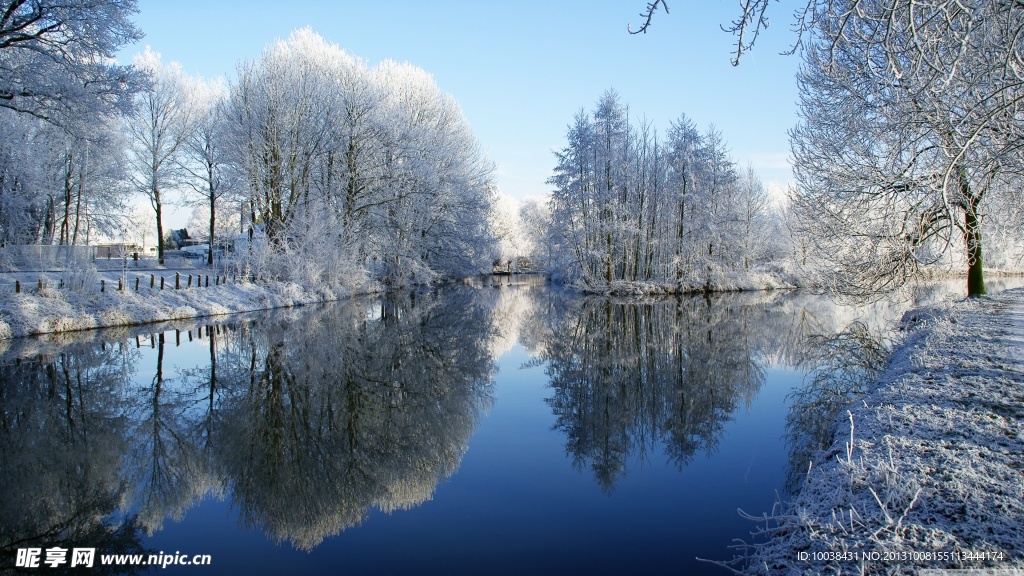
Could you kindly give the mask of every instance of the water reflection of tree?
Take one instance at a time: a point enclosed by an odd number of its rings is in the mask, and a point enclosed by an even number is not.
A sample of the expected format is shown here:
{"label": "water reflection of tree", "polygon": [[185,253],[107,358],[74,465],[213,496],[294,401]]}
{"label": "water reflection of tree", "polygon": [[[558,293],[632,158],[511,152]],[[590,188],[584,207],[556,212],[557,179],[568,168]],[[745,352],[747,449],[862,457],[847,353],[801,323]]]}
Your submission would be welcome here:
{"label": "water reflection of tree", "polygon": [[[117,334],[115,344],[28,342],[0,358],[0,541],[1,567],[13,565],[15,548],[78,544],[109,552],[140,551],[140,530],[155,531],[166,518],[180,517],[202,496],[230,490],[244,522],[262,527],[271,537],[307,549],[363,519],[371,507],[389,512],[414,506],[430,498],[438,483],[456,471],[482,409],[490,403],[492,302],[473,289],[459,287],[426,294],[405,294],[335,306],[309,313],[278,313],[223,326],[191,326]],[[210,359],[193,367],[171,367],[168,354],[185,336],[204,340]]]}
{"label": "water reflection of tree", "polygon": [[857,320],[835,333],[805,335],[802,340],[804,353],[799,366],[806,372],[803,385],[792,393],[786,427],[790,461],[787,477],[787,487],[792,490],[798,487],[816,453],[827,448],[832,442],[838,419],[852,402],[867,393],[869,387],[887,366],[892,347],[892,340],[887,331]]}
{"label": "water reflection of tree", "polygon": [[726,297],[712,301],[694,298],[635,302],[595,298],[545,304],[536,309],[559,314],[547,316],[547,337],[541,347],[554,394],[548,401],[557,419],[556,426],[567,434],[567,449],[578,468],[589,465],[601,485],[610,490],[624,473],[631,454],[642,458],[661,443],[672,461],[683,468],[697,452],[711,453],[718,444],[724,424],[739,404],[753,400],[765,378],[755,353],[766,338],[752,331],[769,329],[763,318],[750,319],[762,309],[744,304],[741,299]]}
{"label": "water reflection of tree", "polygon": [[164,368],[165,351],[170,345],[168,336],[178,339],[179,331],[155,333],[149,337],[156,354],[151,378],[132,388],[126,414],[131,425],[129,458],[125,470],[126,477],[134,492],[132,500],[143,526],[150,532],[157,531],[168,517],[179,521],[197,499],[214,489],[217,483],[211,472],[209,460],[202,457],[195,435],[196,415],[194,407],[199,401],[179,378]]}
{"label": "water reflection of tree", "polygon": [[490,308],[474,302],[472,290],[450,290],[440,294],[389,295],[371,309],[357,305],[332,307],[326,313],[308,316],[300,330],[274,325],[244,332],[217,368],[225,396],[219,456],[245,523],[260,526],[277,541],[289,540],[297,547],[310,549],[326,537],[361,522],[371,507],[387,511],[414,506],[430,498],[437,484],[457,469],[481,409],[489,402],[493,362],[489,353]]}
{"label": "water reflection of tree", "polygon": [[[22,359],[8,354],[0,362],[3,378],[0,387],[0,479],[4,497],[0,498],[0,569],[13,567],[17,548],[80,547],[142,552],[139,531],[133,517],[118,521],[114,519],[125,496],[125,486],[119,475],[121,461],[126,449],[122,390],[134,370],[137,354],[123,346],[101,346],[90,343],[64,347],[61,351]],[[133,571],[130,567],[108,568],[112,570]]]}

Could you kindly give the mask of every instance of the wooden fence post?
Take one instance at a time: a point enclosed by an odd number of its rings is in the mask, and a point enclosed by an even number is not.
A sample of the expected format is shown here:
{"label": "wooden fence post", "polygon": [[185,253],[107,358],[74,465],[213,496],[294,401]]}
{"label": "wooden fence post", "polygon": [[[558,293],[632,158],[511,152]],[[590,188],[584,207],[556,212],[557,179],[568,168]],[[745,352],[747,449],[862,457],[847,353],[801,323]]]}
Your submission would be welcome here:
{"label": "wooden fence post", "polygon": [[179,290],[180,288],[180,273],[176,271],[175,276],[175,290]]}
{"label": "wooden fence post", "polygon": [[15,293],[21,293],[21,290],[20,281],[16,280],[15,283]]}

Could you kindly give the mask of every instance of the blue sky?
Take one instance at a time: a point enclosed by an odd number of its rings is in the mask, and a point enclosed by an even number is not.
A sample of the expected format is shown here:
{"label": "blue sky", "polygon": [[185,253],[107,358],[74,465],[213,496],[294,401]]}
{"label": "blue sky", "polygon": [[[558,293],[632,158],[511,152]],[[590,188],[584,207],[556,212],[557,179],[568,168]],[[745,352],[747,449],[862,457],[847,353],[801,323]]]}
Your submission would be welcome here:
{"label": "blue sky", "polygon": [[285,2],[205,0],[140,0],[136,22],[146,36],[140,43],[124,48],[119,59],[125,62],[149,45],[167,61],[179,61],[187,73],[233,80],[237,62],[257,58],[265,46],[305,25],[372,65],[386,58],[410,62],[433,74],[439,86],[459,100],[467,120],[496,166],[500,190],[517,198],[542,195],[554,162],[551,151],[563,146],[566,126],[580,107],[590,109],[603,91],[615,87],[635,118],[647,117],[664,133],[670,121],[684,112],[702,128],[715,123],[729,144],[734,159],[744,166],[751,162],[765,181],[783,184],[789,180],[787,130],[795,123],[796,95],[794,76],[800,58],[778,55],[792,40],[788,11],[778,10],[767,33],[736,68],[729,63],[733,37],[719,29],[735,15],[735,1],[669,2],[670,14],[659,11],[648,34],[629,35],[626,24],[638,25],[647,0],[585,1],[405,1],[371,2],[296,0]]}

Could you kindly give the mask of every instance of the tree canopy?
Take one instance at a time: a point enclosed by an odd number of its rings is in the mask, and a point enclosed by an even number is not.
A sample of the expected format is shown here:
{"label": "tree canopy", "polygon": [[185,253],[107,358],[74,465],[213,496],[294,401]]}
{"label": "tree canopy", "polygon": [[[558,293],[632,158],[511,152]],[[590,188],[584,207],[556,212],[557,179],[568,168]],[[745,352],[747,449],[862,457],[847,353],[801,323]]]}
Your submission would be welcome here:
{"label": "tree canopy", "polygon": [[988,203],[1019,203],[1021,125],[1021,64],[1024,53],[1019,38],[1024,29],[1024,7],[995,2],[883,2],[876,0],[829,2],[832,18],[816,17],[799,77],[801,122],[790,134],[798,187],[792,197],[804,216],[798,219],[804,232],[816,240],[827,267],[838,272],[836,288],[853,293],[874,292],[897,286],[921,273],[924,266],[944,259],[966,263],[968,296],[984,294],[982,228]]}
{"label": "tree canopy", "polygon": [[129,18],[137,11],[137,0],[0,0],[0,106],[59,124],[68,121],[78,114],[105,114],[130,110],[133,94],[145,80],[133,67],[113,63],[117,52],[124,45],[141,39],[142,34]]}

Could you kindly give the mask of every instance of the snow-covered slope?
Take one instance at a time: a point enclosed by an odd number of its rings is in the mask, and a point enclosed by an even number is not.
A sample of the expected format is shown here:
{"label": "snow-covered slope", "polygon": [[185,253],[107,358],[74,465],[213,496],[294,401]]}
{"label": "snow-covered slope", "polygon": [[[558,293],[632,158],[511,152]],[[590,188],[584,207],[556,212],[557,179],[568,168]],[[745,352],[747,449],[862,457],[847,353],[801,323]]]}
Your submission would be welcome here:
{"label": "snow-covered slope", "polygon": [[288,282],[234,282],[218,285],[211,279],[209,287],[189,288],[173,289],[173,277],[165,290],[147,288],[144,282],[138,294],[131,289],[121,292],[116,290],[116,280],[109,282],[106,292],[91,291],[81,292],[31,286],[18,293],[7,293],[0,301],[0,339],[38,334],[137,324],[160,321],[295,306],[332,300],[351,295],[349,291],[321,289],[314,291]]}
{"label": "snow-covered slope", "polygon": [[904,317],[905,339],[892,356],[889,367],[867,395],[842,412],[831,448],[819,454],[794,499],[761,524],[761,541],[745,572],[755,574],[914,574],[918,568],[1024,567],[1024,332],[1024,291],[1016,289],[991,297],[906,313]]}

